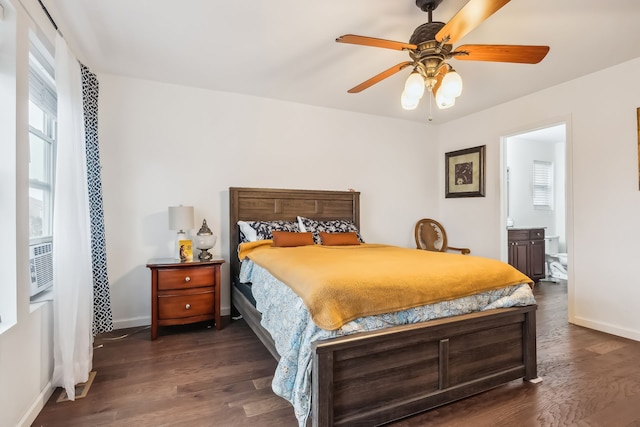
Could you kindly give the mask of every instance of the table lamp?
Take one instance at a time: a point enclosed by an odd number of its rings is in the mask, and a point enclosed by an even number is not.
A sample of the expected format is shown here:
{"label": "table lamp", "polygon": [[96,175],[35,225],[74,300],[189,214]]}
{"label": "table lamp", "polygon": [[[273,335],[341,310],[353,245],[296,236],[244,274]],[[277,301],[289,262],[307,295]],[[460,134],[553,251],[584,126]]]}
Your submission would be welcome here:
{"label": "table lamp", "polygon": [[205,218],[200,229],[194,238],[195,242],[195,247],[201,251],[198,257],[201,261],[208,261],[212,259],[213,255],[207,251],[216,245],[217,237],[213,234],[207,223]]}

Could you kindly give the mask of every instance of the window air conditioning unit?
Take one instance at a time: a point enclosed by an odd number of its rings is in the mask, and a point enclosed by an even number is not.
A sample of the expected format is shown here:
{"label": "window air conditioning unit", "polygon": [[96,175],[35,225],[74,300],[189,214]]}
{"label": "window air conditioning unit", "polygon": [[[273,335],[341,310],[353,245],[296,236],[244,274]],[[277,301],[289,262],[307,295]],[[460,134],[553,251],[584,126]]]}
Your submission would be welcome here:
{"label": "window air conditioning unit", "polygon": [[33,296],[49,288],[53,285],[53,274],[52,251],[52,242],[48,242],[38,244],[30,245],[30,276],[31,280],[30,291],[30,295]]}

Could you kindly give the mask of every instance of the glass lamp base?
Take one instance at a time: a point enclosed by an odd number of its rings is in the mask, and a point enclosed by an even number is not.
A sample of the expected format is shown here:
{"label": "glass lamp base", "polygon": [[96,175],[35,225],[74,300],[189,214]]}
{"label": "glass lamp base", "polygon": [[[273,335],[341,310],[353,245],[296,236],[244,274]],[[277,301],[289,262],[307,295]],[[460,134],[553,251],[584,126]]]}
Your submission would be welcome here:
{"label": "glass lamp base", "polygon": [[207,261],[211,260],[213,256],[212,254],[208,252],[208,249],[200,249],[200,254],[198,255],[198,259],[202,261]]}

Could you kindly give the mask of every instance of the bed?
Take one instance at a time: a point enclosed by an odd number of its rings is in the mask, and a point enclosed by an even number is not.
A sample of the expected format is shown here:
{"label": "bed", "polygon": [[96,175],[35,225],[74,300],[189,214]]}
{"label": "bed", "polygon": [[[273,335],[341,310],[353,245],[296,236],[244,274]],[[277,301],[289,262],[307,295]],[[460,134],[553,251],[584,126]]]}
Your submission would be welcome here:
{"label": "bed", "polygon": [[[376,425],[386,423],[476,394],[517,379],[537,382],[535,303],[521,307],[502,308],[378,330],[316,341],[312,344],[311,391],[311,423],[315,426],[348,425]],[[319,220],[349,220],[359,228],[359,192],[345,191],[295,190],[231,187],[229,193],[230,220],[231,288],[232,304],[274,357],[279,361],[280,357],[270,333],[261,324],[261,315],[239,280],[241,261],[235,256],[241,239],[237,221],[295,221],[298,215]]]}

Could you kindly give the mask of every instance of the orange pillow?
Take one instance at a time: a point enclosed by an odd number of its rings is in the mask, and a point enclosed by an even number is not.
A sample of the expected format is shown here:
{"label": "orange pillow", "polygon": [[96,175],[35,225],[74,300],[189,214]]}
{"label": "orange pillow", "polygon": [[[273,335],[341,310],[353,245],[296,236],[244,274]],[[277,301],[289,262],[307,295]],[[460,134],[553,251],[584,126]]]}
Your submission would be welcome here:
{"label": "orange pillow", "polygon": [[350,232],[328,233],[320,231],[319,234],[323,245],[333,246],[350,245],[360,245],[356,232]]}
{"label": "orange pillow", "polygon": [[273,246],[280,247],[291,247],[309,245],[314,245],[313,237],[311,232],[294,232],[276,231],[272,231],[273,241]]}

